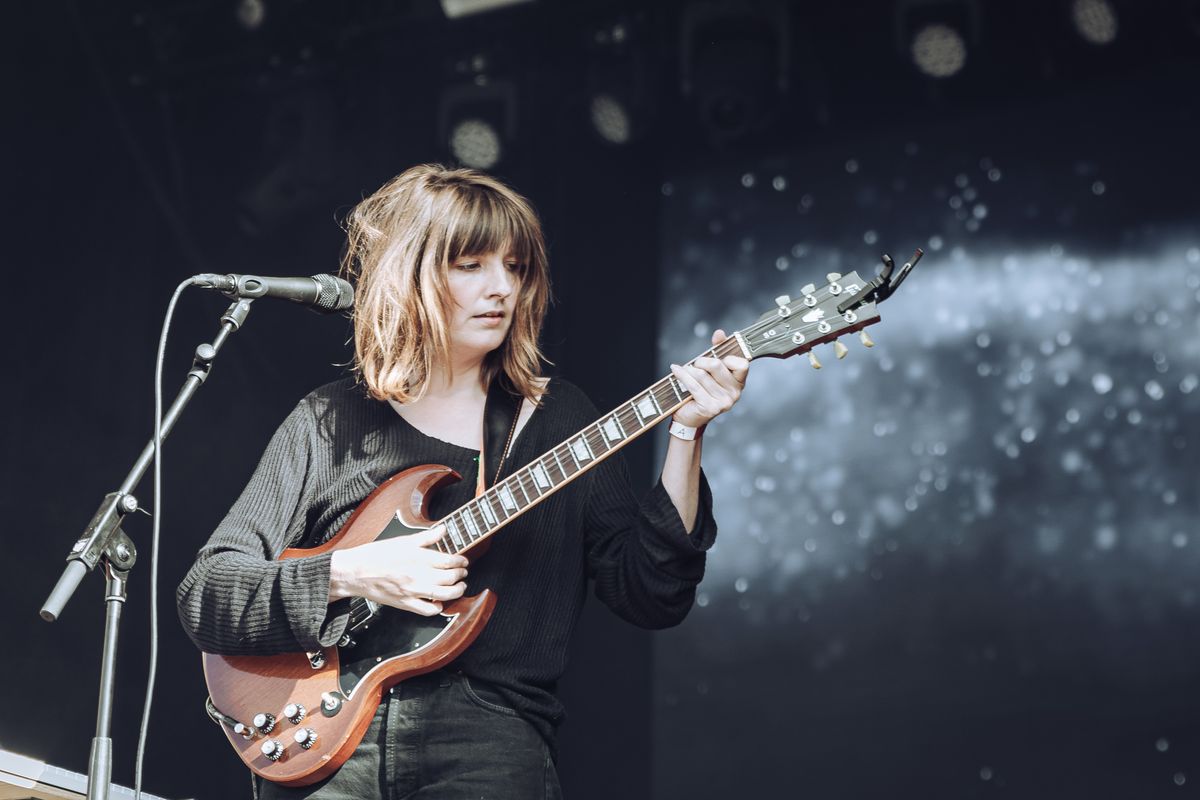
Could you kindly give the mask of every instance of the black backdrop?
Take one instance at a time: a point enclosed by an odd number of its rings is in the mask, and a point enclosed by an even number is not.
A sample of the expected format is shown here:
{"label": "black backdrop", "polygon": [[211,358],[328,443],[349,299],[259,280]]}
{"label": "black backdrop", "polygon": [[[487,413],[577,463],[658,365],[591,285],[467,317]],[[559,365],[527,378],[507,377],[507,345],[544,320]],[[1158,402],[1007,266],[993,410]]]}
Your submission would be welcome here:
{"label": "black backdrop", "polygon": [[[705,128],[681,88],[681,18],[701,4],[539,3],[470,20],[446,21],[433,3],[412,1],[343,7],[312,2],[267,5],[267,24],[252,33],[237,27],[232,3],[49,3],[6,9],[5,271],[10,291],[1,506],[6,513],[9,577],[3,584],[5,665],[0,747],[83,771],[92,732],[100,645],[102,580],[90,576],[58,624],[35,617],[69,547],[105,492],[115,488],[150,434],[152,358],[167,297],[179,279],[201,271],[291,275],[333,270],[342,240],[337,221],[356,200],[411,163],[446,158],[437,130],[437,103],[457,54],[484,49],[521,90],[517,141],[496,171],[533,199],[547,223],[557,299],[544,339],[557,370],[585,388],[600,406],[617,403],[657,376],[660,307],[670,319],[678,286],[660,292],[658,273],[689,233],[676,207],[664,221],[664,183],[692,191],[751,170],[762,176],[829,157],[837,168],[859,152],[904,162],[899,142],[930,139],[1070,100],[1083,119],[1070,126],[1084,158],[1088,137],[1105,135],[1112,173],[1145,176],[1118,218],[1186,222],[1195,215],[1195,158],[1184,132],[1195,128],[1196,39],[1182,3],[1119,3],[1121,34],[1109,49],[1089,48],[1073,37],[1063,5],[975,3],[983,23],[962,78],[936,84],[916,74],[896,50],[896,22],[905,3],[786,4],[791,21],[775,32],[791,42],[788,94],[738,139]],[[718,796],[739,790],[838,796],[883,793],[896,772],[902,793],[920,792],[923,774],[949,769],[936,750],[899,749],[886,760],[888,738],[931,741],[939,718],[916,713],[890,693],[888,660],[843,663],[844,684],[814,683],[830,701],[799,748],[784,748],[766,782],[746,778],[762,755],[753,694],[690,702],[695,714],[655,720],[650,709],[680,700],[674,675],[695,689],[690,665],[655,656],[649,637],[590,607],[563,691],[572,718],[563,731],[562,777],[570,797],[650,796],[652,768],[660,795]],[[246,791],[245,777],[205,717],[198,659],[174,621],[172,590],[193,554],[239,490],[275,425],[303,392],[339,373],[348,356],[346,322],[263,301],[231,342],[167,447],[160,599],[162,651],[145,787],[164,796],[221,797]],[[1196,735],[1174,698],[1191,686],[1196,664],[1185,648],[1174,653],[1172,678],[1160,693],[1094,681],[1076,682],[1067,712],[1047,699],[1062,688],[1051,676],[1021,702],[1035,727],[1088,704],[1146,734],[1110,746],[1130,749],[1129,790],[1187,792],[1173,778],[1189,766],[1141,739],[1160,734],[1179,757]],[[624,149],[601,146],[588,131],[586,86],[597,56],[587,44],[594,28],[615,18],[636,34],[646,134]],[[127,526],[142,550],[122,631],[116,717],[116,780],[129,784],[146,663],[150,525],[141,515]],[[1020,796],[1103,796],[1109,773],[1056,775],[1052,739],[1029,744]],[[168,397],[183,378],[193,345],[210,338],[224,302],[192,290],[181,303],[166,367]],[[831,235],[852,267],[868,268],[877,249],[899,254],[926,239],[894,215],[871,248]],[[715,238],[710,260],[727,253],[765,293],[776,252],[745,253],[738,238]],[[687,655],[684,637],[718,641],[712,605],[658,642]],[[1057,127],[1012,140],[1013,158],[1072,150]],[[987,643],[968,618],[934,619],[921,625],[969,640],[968,655],[986,662]],[[840,663],[812,642],[837,642],[841,628],[831,614],[821,636],[796,644],[795,663]],[[937,666],[963,683],[930,687],[936,710],[981,687],[958,672],[953,658]],[[964,793],[1002,792],[1013,784],[979,778],[984,756],[953,764],[968,773]],[[1195,621],[1185,613],[1166,637],[1132,641],[1152,661]],[[749,232],[773,243],[782,229],[757,225],[732,192],[726,202]],[[635,481],[645,486],[654,472],[646,442],[629,451]],[[1176,130],[1166,140],[1130,110],[1132,97]],[[1118,226],[1101,220],[1088,228],[1097,248],[1110,246]],[[734,59],[735,92],[764,76]],[[1074,765],[1112,756],[1068,741]],[[862,633],[861,653],[888,653],[889,640]],[[1003,228],[1018,242],[1037,226],[1015,220]],[[1075,605],[1058,603],[1056,619],[1071,627]],[[694,672],[720,674],[711,651]],[[718,514],[738,503],[738,496],[718,496]],[[708,768],[675,780],[700,757]],[[879,782],[853,779],[875,768]]]}

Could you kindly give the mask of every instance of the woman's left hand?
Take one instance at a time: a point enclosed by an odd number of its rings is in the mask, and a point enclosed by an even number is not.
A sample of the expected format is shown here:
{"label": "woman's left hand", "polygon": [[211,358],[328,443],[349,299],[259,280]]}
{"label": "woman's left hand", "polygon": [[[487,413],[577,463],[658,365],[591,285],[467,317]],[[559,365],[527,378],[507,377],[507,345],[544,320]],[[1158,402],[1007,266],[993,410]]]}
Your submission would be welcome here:
{"label": "woman's left hand", "polygon": [[[748,375],[749,361],[743,357],[730,355],[720,358],[706,356],[697,358],[689,365],[671,365],[672,372],[681,385],[693,395],[673,416],[675,421],[690,427],[701,427],[720,414],[729,410],[738,401]],[[713,346],[719,344],[727,338],[724,332],[718,328],[712,335]]]}

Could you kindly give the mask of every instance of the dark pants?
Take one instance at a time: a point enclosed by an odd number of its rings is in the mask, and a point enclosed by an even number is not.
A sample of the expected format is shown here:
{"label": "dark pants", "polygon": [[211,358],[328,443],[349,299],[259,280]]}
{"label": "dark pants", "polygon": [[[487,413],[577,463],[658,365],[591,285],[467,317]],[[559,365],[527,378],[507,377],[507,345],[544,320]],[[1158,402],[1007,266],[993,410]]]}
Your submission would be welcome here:
{"label": "dark pants", "polygon": [[537,731],[484,685],[476,684],[456,673],[439,672],[405,681],[385,696],[366,734],[351,758],[332,776],[310,787],[288,788],[264,782],[259,791],[260,800],[344,800],[461,800],[465,798],[493,800],[560,800],[561,794],[556,771],[546,744]]}

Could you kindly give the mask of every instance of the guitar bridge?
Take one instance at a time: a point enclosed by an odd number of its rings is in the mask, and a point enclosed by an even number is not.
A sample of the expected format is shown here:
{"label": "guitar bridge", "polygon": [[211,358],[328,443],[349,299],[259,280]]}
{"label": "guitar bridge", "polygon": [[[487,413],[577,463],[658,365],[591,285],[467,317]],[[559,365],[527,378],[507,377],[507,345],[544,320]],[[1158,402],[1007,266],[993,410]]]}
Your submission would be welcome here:
{"label": "guitar bridge", "polygon": [[326,663],[326,659],[323,651],[315,651],[306,653],[312,670],[318,670],[324,667]]}

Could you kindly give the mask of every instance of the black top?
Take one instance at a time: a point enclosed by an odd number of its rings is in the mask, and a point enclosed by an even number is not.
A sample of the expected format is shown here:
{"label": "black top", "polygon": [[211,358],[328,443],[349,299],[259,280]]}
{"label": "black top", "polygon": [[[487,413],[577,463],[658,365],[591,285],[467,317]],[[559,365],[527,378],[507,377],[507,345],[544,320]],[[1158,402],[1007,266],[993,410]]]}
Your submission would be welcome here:
{"label": "black top", "polygon": [[[315,650],[335,644],[345,629],[348,601],[328,603],[331,553],[282,561],[273,560],[287,547],[313,547],[331,538],[370,492],[391,475],[421,464],[446,464],[464,479],[441,489],[429,508],[436,519],[472,499],[477,475],[477,452],[424,435],[384,403],[370,398],[350,377],[322,386],[303,398],[275,433],[247,487],[206,544],[177,590],[178,612],[186,632],[203,651],[225,655],[258,655]],[[638,504],[630,488],[624,459],[617,452],[495,534],[487,554],[470,566],[467,594],[493,588],[499,600],[487,628],[453,665],[470,677],[489,682],[553,744],[553,730],[565,715],[553,691],[566,666],[569,644],[585,598],[586,579],[594,579],[596,596],[622,618],[647,629],[679,624],[690,608],[716,533],[708,484],[701,474],[699,507],[694,531],[689,535],[660,481]],[[573,384],[555,379],[514,442],[502,479],[600,417],[590,400]]]}

